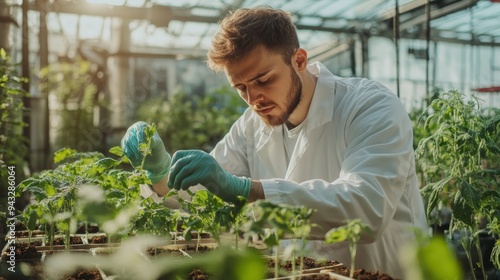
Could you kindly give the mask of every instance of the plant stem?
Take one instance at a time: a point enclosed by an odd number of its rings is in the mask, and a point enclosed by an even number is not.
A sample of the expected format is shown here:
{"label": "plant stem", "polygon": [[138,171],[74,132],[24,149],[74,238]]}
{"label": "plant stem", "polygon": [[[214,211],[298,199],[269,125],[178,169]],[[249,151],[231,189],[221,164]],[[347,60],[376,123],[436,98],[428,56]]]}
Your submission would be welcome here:
{"label": "plant stem", "polygon": [[237,230],[235,233],[235,249],[238,250],[239,242],[239,235]]}
{"label": "plant stem", "polygon": [[50,225],[49,232],[49,244],[50,250],[53,250],[54,234],[55,236],[54,231],[54,225],[53,221]]}
{"label": "plant stem", "polygon": [[300,263],[300,271],[301,275],[304,268],[304,259],[305,243],[306,241],[304,237],[302,239],[301,246]]}
{"label": "plant stem", "polygon": [[477,280],[474,270],[474,266],[472,261],[472,257],[471,253],[470,246],[468,238],[464,241],[462,238],[461,242],[466,254],[471,272],[473,280]]}
{"label": "plant stem", "polygon": [[198,250],[201,240],[201,231],[197,231],[197,237],[196,248],[196,252],[198,252]]}
{"label": "plant stem", "polygon": [[356,252],[357,248],[356,243],[350,243],[349,246],[350,247],[351,261],[350,276],[348,277],[353,278],[354,274],[355,266],[355,262]]}
{"label": "plant stem", "polygon": [[291,259],[292,265],[292,275],[296,275],[296,270],[295,255],[296,241],[295,237],[293,240],[292,238],[292,255]]}
{"label": "plant stem", "polygon": [[486,273],[484,269],[484,264],[481,247],[479,237],[477,236],[474,241],[476,248],[479,260],[479,264],[481,269],[483,279],[487,279],[487,277]]}
{"label": "plant stem", "polygon": [[85,237],[88,241],[88,222],[86,221],[84,222],[85,230]]}
{"label": "plant stem", "polygon": [[274,270],[275,268],[274,274],[275,278],[278,278],[279,274],[278,276],[279,264],[279,250],[280,246],[279,243],[276,247],[275,254],[275,266]]}
{"label": "plant stem", "polygon": [[70,223],[68,220],[68,230],[66,231],[65,238],[65,250],[68,251],[69,251],[70,245],[70,233],[69,226],[70,228]]}

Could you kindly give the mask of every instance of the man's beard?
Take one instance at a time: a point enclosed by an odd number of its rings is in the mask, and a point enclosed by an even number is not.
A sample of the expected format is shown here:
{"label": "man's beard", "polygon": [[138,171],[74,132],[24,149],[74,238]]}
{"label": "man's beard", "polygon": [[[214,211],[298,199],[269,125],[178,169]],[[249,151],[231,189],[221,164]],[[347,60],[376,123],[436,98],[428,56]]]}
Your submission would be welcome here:
{"label": "man's beard", "polygon": [[292,113],[293,113],[300,103],[302,98],[302,83],[297,73],[291,68],[291,85],[288,93],[286,102],[284,106],[284,112],[277,116],[273,116],[269,115],[261,116],[262,120],[269,126],[278,126],[286,123]]}

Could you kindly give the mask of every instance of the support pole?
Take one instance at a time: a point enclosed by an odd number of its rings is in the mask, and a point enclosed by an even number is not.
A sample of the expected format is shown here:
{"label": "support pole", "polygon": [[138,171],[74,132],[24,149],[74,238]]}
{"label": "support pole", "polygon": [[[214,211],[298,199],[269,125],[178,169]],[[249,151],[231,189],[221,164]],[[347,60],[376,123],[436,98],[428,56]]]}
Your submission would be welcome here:
{"label": "support pole", "polygon": [[[46,166],[39,166],[35,169],[43,169],[48,168],[51,149],[50,142],[50,120],[49,97],[49,92],[40,90],[40,107],[44,108],[38,111],[42,113],[41,117],[43,126],[43,130],[38,132],[42,134],[41,145],[35,149],[35,154],[42,158],[38,162],[39,162]],[[50,65],[48,59],[49,55],[48,36],[48,31],[46,19],[47,15],[47,8],[48,0],[37,0],[37,5],[39,8],[39,52],[40,70]]]}
{"label": "support pole", "polygon": [[[28,81],[22,84],[23,89],[28,92],[28,96],[23,97],[23,101],[25,109],[23,116],[23,122],[27,124],[23,129],[23,136],[27,139],[28,143],[31,143],[31,137],[30,128],[31,122],[30,117],[31,113],[30,90],[30,72],[29,41],[28,14],[29,4],[29,0],[23,0],[22,5],[22,70],[22,76],[28,79]],[[28,163],[31,171],[32,169],[29,152],[26,159]]]}
{"label": "support pole", "polygon": [[426,30],[425,34],[426,40],[426,58],[425,56],[426,62],[426,76],[425,80],[426,92],[426,99],[428,103],[427,106],[430,105],[431,94],[430,93],[430,81],[429,83],[430,77],[430,50],[429,52],[430,44],[430,23],[431,19],[430,10],[430,0],[427,0],[425,7],[426,19]]}
{"label": "support pole", "polygon": [[400,69],[399,48],[399,1],[395,0],[395,14],[393,20],[394,39],[395,41],[396,62],[396,92],[398,97],[400,97]]}

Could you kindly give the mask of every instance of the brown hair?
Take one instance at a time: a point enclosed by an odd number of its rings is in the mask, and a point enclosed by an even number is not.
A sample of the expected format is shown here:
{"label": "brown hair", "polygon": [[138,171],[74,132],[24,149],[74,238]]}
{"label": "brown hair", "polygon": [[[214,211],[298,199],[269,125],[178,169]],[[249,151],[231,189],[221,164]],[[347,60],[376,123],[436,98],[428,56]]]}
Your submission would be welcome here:
{"label": "brown hair", "polygon": [[231,12],[224,18],[220,24],[220,29],[213,38],[211,47],[208,53],[208,58],[207,63],[210,68],[218,72],[223,71],[225,66],[229,63],[237,61],[242,58],[249,52],[259,45],[263,45],[268,49],[276,52],[282,55],[285,62],[290,64],[290,58],[299,45],[297,33],[290,14],[281,10],[268,7],[258,7],[253,9],[245,8],[239,9]]}

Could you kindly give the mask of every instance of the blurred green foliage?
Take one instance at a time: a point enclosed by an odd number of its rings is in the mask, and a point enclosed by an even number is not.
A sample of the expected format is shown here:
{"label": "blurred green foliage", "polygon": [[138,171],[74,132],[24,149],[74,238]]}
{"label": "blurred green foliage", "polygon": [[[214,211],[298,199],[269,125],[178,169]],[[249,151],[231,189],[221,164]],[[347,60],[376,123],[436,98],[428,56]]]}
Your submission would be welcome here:
{"label": "blurred green foliage", "polygon": [[406,244],[400,252],[400,262],[405,272],[406,280],[439,280],[443,279],[456,280],[464,279],[463,271],[457,258],[454,251],[452,249],[446,242],[444,236],[435,236],[431,237],[421,233],[417,233],[417,239],[412,243]]}
{"label": "blurred green foliage", "polygon": [[[7,233],[6,222],[7,217],[6,212],[8,199],[7,199],[9,183],[18,183],[26,177],[25,170],[28,164],[26,159],[29,146],[23,134],[23,129],[26,124],[23,121],[23,113],[24,107],[23,98],[27,97],[27,92],[22,89],[22,85],[28,80],[15,74],[15,65],[11,62],[10,58],[4,50],[0,48],[0,235],[0,246],[3,247],[5,242],[3,236]],[[9,171],[16,173],[9,179]],[[20,203],[16,203],[15,207],[19,207]]]}
{"label": "blurred green foliage", "polygon": [[40,83],[41,91],[46,93],[55,97],[55,102],[51,100],[50,126],[58,126],[50,132],[57,134],[52,137],[55,139],[52,145],[52,150],[58,150],[64,148],[71,148],[80,151],[92,151],[100,148],[89,144],[86,136],[95,129],[93,123],[93,112],[94,106],[98,104],[96,99],[97,89],[96,85],[92,82],[91,65],[89,62],[78,59],[74,61],[54,63],[44,68],[40,72],[41,83]]}
{"label": "blurred green foliage", "polygon": [[[16,166],[16,178],[21,178],[23,168],[26,163],[25,157],[28,151],[28,146],[26,140],[23,136],[22,128],[26,125],[23,121],[23,108],[24,110],[23,98],[28,94],[22,88],[22,84],[27,80],[16,75],[15,70],[15,65],[13,65],[9,57],[3,49],[0,49],[0,142],[0,163],[1,167],[0,172],[2,190],[6,190],[7,184],[7,170],[6,166]],[[2,191],[2,195],[6,194],[6,191]]]}
{"label": "blurred green foliage", "polygon": [[226,86],[218,89],[203,96],[190,95],[182,92],[174,95],[168,101],[164,98],[153,98],[141,104],[136,113],[136,120],[141,120],[150,123],[156,123],[158,133],[165,144],[167,151],[172,153],[178,150],[187,149],[199,149],[209,152],[222,138],[229,130],[231,126],[245,110],[247,105],[231,88]]}

